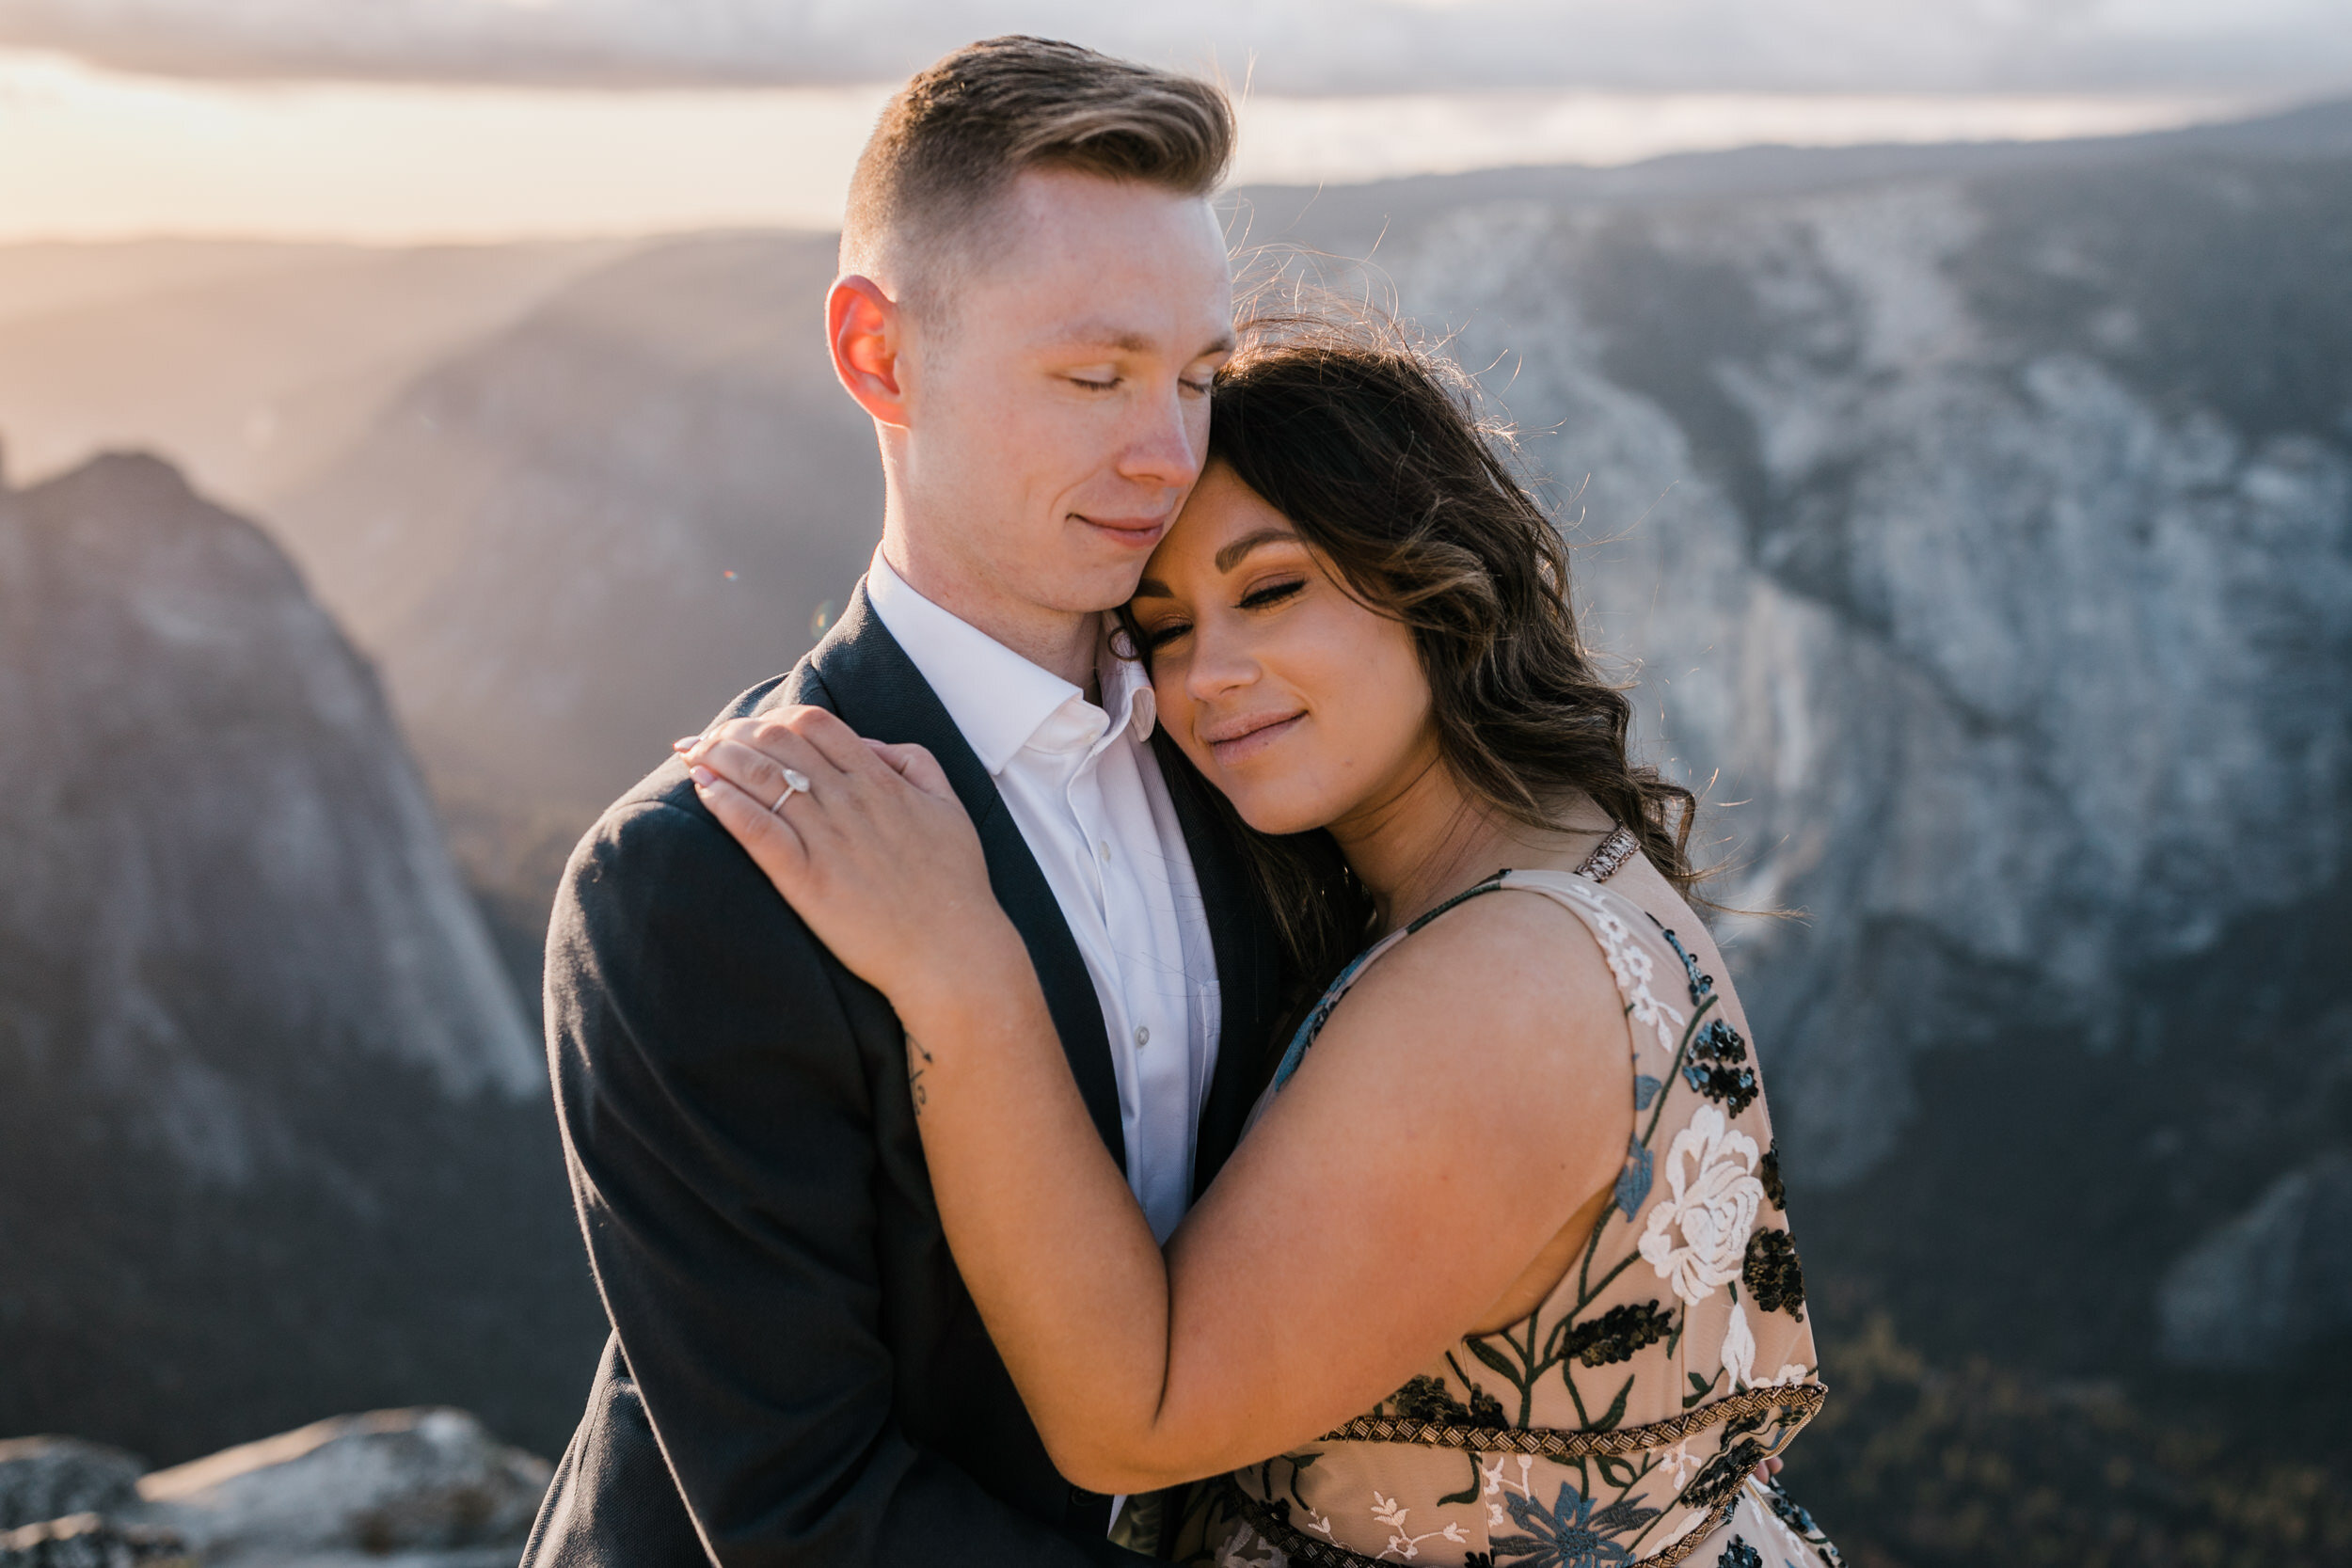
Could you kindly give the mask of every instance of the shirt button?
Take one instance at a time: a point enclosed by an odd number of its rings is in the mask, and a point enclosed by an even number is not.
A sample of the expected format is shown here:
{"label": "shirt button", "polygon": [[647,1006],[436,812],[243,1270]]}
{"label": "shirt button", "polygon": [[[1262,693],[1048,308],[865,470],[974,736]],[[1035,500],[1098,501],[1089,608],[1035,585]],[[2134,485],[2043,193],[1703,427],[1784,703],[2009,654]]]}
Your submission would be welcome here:
{"label": "shirt button", "polygon": [[1148,1026],[1138,1025],[1135,1032],[1136,1044],[1139,1047],[1148,1046],[1151,1037],[1151,1032]]}
{"label": "shirt button", "polygon": [[1108,863],[1111,859],[1111,848],[1107,841],[1098,841],[1097,848],[1099,857],[1104,863]]}

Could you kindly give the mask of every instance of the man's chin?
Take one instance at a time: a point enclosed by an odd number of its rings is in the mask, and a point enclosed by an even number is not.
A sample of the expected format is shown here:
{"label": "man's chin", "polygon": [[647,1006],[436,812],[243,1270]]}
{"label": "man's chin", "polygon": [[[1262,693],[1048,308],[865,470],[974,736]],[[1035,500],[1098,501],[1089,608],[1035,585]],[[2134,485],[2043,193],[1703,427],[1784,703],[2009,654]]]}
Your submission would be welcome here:
{"label": "man's chin", "polygon": [[1140,561],[1132,566],[1123,565],[1088,574],[1084,578],[1065,584],[1062,592],[1057,594],[1052,607],[1066,613],[1106,614],[1121,608],[1131,600],[1141,577],[1141,564]]}

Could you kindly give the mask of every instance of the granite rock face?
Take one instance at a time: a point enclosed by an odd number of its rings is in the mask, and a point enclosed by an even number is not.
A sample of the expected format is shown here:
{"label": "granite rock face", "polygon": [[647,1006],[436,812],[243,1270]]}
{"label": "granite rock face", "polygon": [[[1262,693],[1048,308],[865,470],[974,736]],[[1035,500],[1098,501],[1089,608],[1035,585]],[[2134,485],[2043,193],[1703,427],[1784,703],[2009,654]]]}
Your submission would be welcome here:
{"label": "granite rock face", "polygon": [[[1489,363],[1537,463],[1561,483],[1599,636],[1640,664],[1652,744],[1725,800],[1743,862],[1725,903],[1805,910],[1807,926],[1749,927],[1741,984],[1779,1057],[1783,1124],[1811,1181],[1851,1181],[1891,1154],[1915,1104],[1902,1071],[1907,1050],[2006,1023],[2023,1006],[2108,1045],[2133,1033],[2129,976],[2209,951],[2233,923],[2321,895],[2344,877],[2352,642],[2352,303],[2336,284],[2352,260],[2352,164],[2150,166],[1900,184],[1774,202],[1600,215],[1501,204],[1455,211],[1391,230],[1387,260],[1415,313],[1458,326],[1461,358]],[[2273,246],[2299,253],[2291,268],[2264,264]],[[1899,977],[1871,961],[1901,948]]]}
{"label": "granite rock face", "polygon": [[149,1475],[138,1482],[144,1519],[176,1532],[213,1565],[310,1562],[321,1554],[381,1557],[506,1547],[510,1555],[526,1538],[553,1473],[547,1461],[500,1443],[469,1413],[439,1408],[382,1411],[334,1418]]}
{"label": "granite rock face", "polygon": [[122,1450],[67,1437],[39,1436],[0,1441],[0,1532],[72,1515],[117,1511],[135,1501],[138,1479],[148,1469],[143,1460]]}
{"label": "granite rock face", "polygon": [[[146,1475],[129,1456],[67,1439],[39,1438],[0,1445],[0,1484],[25,1506],[71,1494],[81,1509],[0,1531],[0,1568],[500,1568],[516,1560],[552,1475],[548,1462],[498,1441],[470,1413],[450,1408],[409,1408],[337,1418]],[[37,1477],[47,1492],[24,1483]]]}
{"label": "granite rock face", "polygon": [[2249,1210],[2222,1226],[2176,1261],[2162,1280],[2157,1305],[2164,1354],[2180,1365],[2228,1370],[2261,1366],[2352,1330],[2352,1254],[2344,1247],[2340,1216],[2352,1210],[2352,1155],[2334,1148],[2280,1178]]}
{"label": "granite rock face", "polygon": [[185,1542],[167,1530],[149,1526],[121,1524],[96,1513],[83,1513],[0,1532],[0,1568],[203,1568]]}
{"label": "granite rock face", "polygon": [[536,1048],[373,675],[265,534],[193,495],[170,467],[145,457],[107,457],[40,486],[0,494],[0,783],[12,805],[0,823],[0,1430],[77,1430],[172,1460],[317,1411],[461,1397],[534,1441],[557,1441],[573,1416],[600,1321],[582,1275]]}

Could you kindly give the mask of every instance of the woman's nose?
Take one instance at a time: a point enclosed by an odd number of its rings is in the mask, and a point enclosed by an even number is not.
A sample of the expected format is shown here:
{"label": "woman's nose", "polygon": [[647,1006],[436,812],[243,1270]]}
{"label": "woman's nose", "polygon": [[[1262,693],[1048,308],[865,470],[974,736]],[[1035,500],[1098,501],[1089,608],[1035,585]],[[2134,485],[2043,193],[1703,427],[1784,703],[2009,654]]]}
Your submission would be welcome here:
{"label": "woman's nose", "polygon": [[1196,626],[1185,673],[1186,692],[1197,702],[1209,702],[1247,687],[1258,677],[1259,668],[1240,626],[1213,623]]}

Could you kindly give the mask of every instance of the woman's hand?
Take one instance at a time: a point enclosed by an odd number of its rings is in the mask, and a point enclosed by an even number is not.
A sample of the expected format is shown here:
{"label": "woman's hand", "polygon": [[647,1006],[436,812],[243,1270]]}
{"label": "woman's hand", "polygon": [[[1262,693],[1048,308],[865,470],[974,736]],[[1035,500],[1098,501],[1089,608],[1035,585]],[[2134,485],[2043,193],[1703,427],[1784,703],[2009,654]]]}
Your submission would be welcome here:
{"label": "woman's hand", "polygon": [[703,802],[752,857],[823,943],[851,971],[899,1004],[1007,957],[1007,940],[1025,965],[1026,954],[994,899],[977,835],[935,758],[923,747],[866,741],[832,712],[810,706],[791,706],[757,718],[734,720],[677,745]]}

